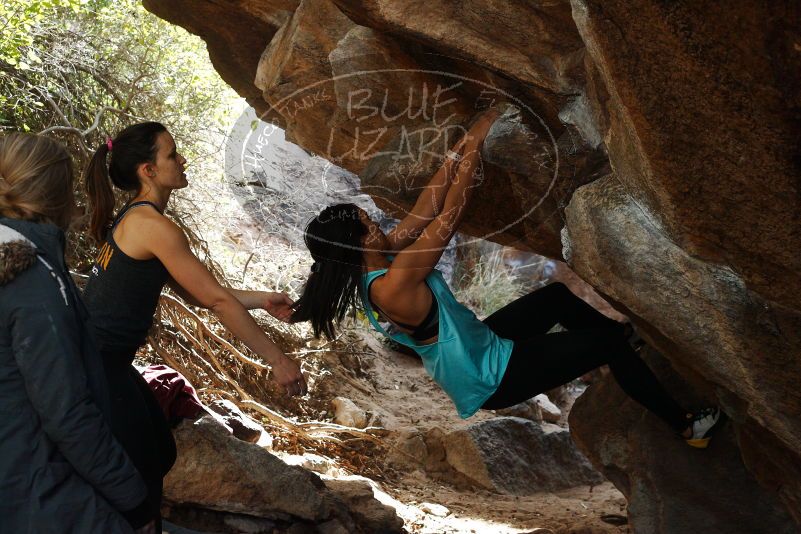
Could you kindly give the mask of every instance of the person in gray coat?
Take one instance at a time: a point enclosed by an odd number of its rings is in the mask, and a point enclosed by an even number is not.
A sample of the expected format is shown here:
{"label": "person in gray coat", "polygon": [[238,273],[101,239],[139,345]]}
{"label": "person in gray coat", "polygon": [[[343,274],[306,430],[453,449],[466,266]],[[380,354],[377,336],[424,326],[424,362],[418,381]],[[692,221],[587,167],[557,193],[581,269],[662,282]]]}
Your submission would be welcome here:
{"label": "person in gray coat", "polygon": [[88,315],[64,262],[65,230],[74,211],[72,163],[65,147],[54,141],[40,136],[13,134],[0,138],[0,533],[154,533],[144,481],[120,445],[113,437],[108,422],[110,402],[101,361],[87,324]]}

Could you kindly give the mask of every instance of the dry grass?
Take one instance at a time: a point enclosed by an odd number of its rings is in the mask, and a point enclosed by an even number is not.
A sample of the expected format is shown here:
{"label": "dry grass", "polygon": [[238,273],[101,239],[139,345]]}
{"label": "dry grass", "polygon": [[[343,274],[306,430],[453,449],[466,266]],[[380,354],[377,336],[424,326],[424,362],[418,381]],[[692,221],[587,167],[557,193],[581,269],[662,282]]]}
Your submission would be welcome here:
{"label": "dry grass", "polygon": [[311,394],[304,398],[288,397],[270,380],[268,367],[231,336],[212,316],[200,310],[195,311],[173,296],[165,293],[160,300],[156,324],[148,340],[149,344],[139,355],[147,363],[163,363],[183,374],[196,389],[206,405],[217,399],[230,400],[264,426],[273,439],[273,449],[295,454],[310,452],[336,459],[339,464],[352,472],[378,480],[384,479],[382,461],[387,448],[382,439],[387,431],[376,427],[360,429],[334,424],[328,415],[333,389],[320,384],[332,374],[327,370],[330,363],[325,354],[348,353],[358,350],[344,341],[333,342],[322,348],[311,348],[299,338],[278,334],[267,324],[261,324],[271,338],[287,353],[299,360],[310,387]]}
{"label": "dry grass", "polygon": [[473,266],[466,268],[461,268],[455,278],[455,295],[459,301],[470,307],[479,318],[483,318],[526,293],[526,285],[516,277],[513,271],[504,264],[501,251],[494,250],[487,255],[481,256],[465,264]]}

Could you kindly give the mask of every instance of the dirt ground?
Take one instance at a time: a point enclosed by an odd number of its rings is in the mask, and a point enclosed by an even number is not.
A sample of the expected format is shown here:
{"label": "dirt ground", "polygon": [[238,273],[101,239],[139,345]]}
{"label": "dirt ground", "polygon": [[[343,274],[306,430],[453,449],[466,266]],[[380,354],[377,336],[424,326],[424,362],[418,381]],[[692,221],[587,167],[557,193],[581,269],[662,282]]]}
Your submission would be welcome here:
{"label": "dirt ground", "polygon": [[[312,395],[321,406],[334,397],[346,397],[368,413],[370,425],[382,427],[388,431],[385,438],[387,449],[369,469],[355,473],[376,480],[375,471],[381,472],[377,497],[394,507],[411,533],[497,533],[610,534],[629,533],[628,526],[619,524],[626,517],[626,500],[609,481],[594,487],[578,487],[554,493],[541,493],[525,496],[505,495],[432,478],[412,459],[404,462],[394,449],[393,438],[404,432],[424,432],[433,428],[447,432],[496,415],[491,412],[480,412],[466,421],[459,418],[449,399],[427,375],[418,359],[394,351],[365,328],[357,328],[345,335],[342,351],[326,351],[310,353],[311,358],[304,358],[304,369],[311,375],[319,374],[320,379],[312,381]],[[319,470],[328,472],[333,464],[337,471],[351,473],[337,458],[330,458],[330,466]],[[330,418],[334,416],[332,410],[319,415]]]}
{"label": "dirt ground", "polygon": [[[403,506],[395,506],[408,531],[418,533],[526,533],[533,532],[565,534],[629,533],[627,526],[617,527],[601,521],[601,516],[625,517],[625,498],[608,482],[596,487],[579,487],[555,493],[543,493],[530,496],[519,496],[502,495],[485,491],[460,491],[413,477],[402,480],[395,488],[387,488]],[[426,503],[440,504],[449,512],[444,518],[432,512]]]}

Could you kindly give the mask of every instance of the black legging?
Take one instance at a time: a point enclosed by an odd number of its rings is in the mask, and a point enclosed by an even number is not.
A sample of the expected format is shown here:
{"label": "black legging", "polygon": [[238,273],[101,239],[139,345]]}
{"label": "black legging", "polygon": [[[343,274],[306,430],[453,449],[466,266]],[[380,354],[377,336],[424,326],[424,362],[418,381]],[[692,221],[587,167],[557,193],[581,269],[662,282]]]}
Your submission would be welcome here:
{"label": "black legging", "polygon": [[145,380],[132,364],[133,352],[120,353],[110,352],[102,352],[104,367],[112,399],[112,412],[111,427],[114,435],[123,447],[144,480],[147,487],[152,516],[156,521],[156,532],[161,532],[161,520],[160,513],[163,485],[163,478],[175,462],[176,456],[176,448],[170,427],[152,391]]}
{"label": "black legging", "polygon": [[[516,300],[492,314],[483,321],[499,336],[514,341],[514,350],[499,388],[483,405],[483,409],[500,409],[520,403],[536,395],[564,384],[607,363],[616,380],[624,392],[680,432],[688,427],[687,412],[670,397],[647,366],[637,355],[624,336],[624,325],[606,317],[574,294],[563,283],[553,283]],[[557,323],[569,331],[546,334]]]}

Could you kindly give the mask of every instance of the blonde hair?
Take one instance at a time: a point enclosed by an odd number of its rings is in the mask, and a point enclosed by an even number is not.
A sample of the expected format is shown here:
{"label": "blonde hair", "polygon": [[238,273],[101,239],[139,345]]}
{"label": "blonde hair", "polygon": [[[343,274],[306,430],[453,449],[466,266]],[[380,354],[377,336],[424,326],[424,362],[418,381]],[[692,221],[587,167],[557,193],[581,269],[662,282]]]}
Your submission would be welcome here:
{"label": "blonde hair", "polygon": [[52,223],[66,229],[71,219],[74,202],[73,191],[74,177],[71,158],[66,148],[60,143],[49,138],[37,135],[13,133],[0,138],[0,215],[11,218]]}

